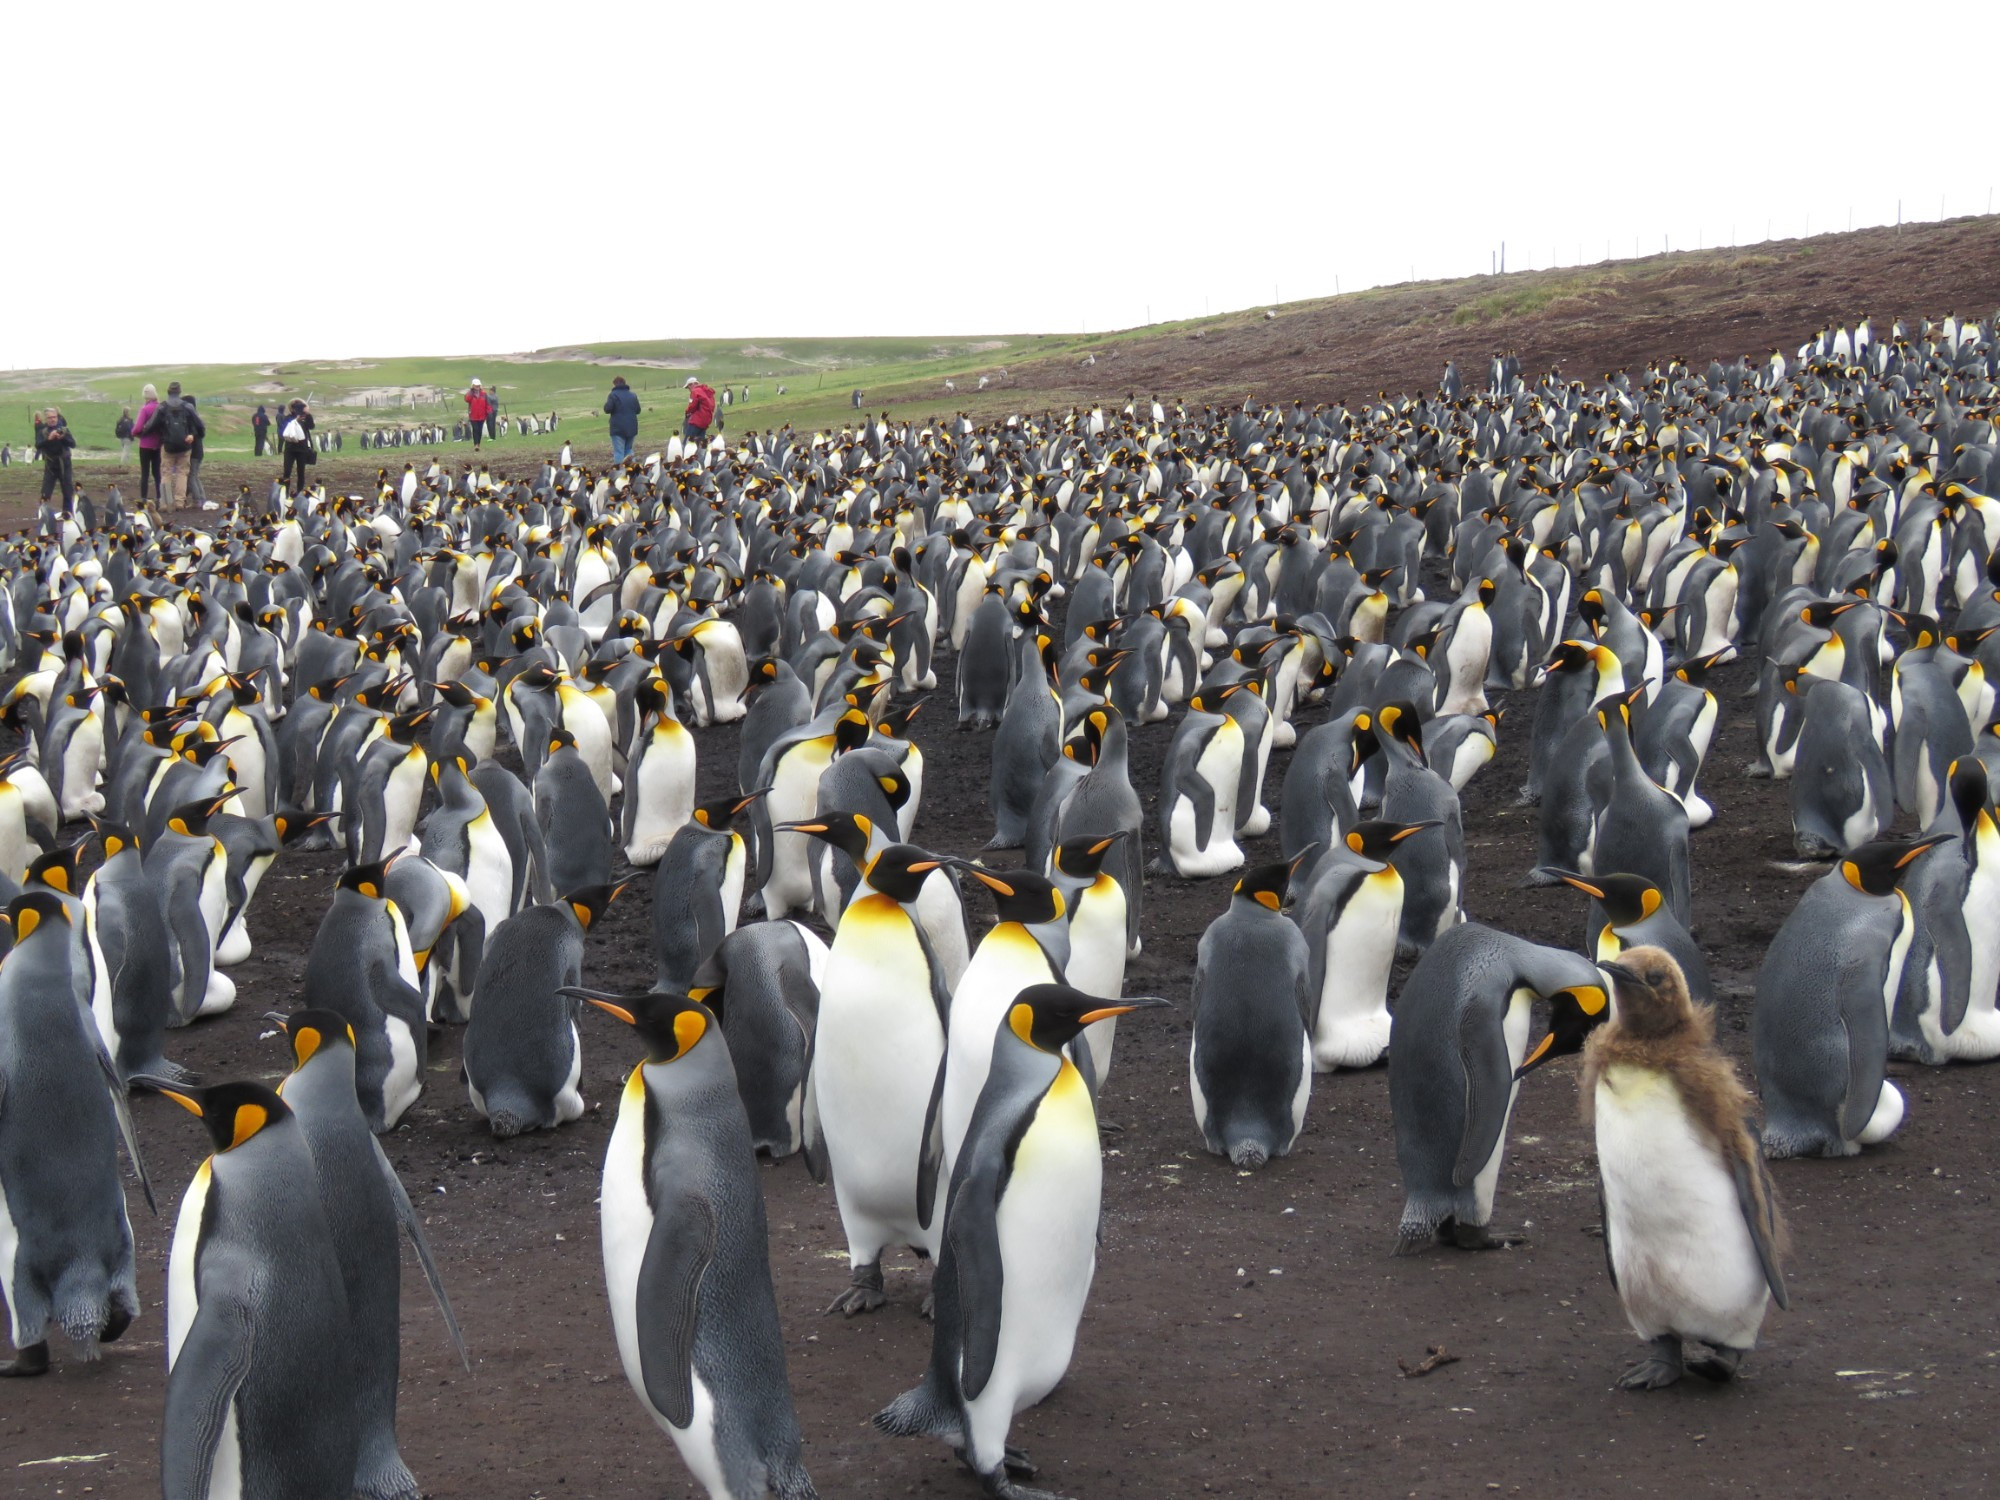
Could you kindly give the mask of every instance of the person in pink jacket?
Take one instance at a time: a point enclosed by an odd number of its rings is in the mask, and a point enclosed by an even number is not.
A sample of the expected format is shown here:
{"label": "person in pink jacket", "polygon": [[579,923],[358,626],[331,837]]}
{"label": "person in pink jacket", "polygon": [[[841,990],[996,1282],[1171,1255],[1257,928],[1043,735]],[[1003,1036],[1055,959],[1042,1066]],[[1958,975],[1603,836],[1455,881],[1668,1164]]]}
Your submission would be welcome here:
{"label": "person in pink jacket", "polygon": [[151,482],[151,498],[161,498],[161,437],[157,432],[148,433],[143,430],[159,403],[156,387],[149,383],[142,388],[143,404],[134,421],[141,461],[140,490],[141,502],[148,498],[148,478]]}

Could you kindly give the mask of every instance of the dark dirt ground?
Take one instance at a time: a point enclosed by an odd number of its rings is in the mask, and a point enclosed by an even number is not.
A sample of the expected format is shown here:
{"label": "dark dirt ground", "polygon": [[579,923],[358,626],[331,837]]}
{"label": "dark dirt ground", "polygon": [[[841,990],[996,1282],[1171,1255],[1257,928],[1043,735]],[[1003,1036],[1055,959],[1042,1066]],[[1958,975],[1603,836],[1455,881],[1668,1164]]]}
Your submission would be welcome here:
{"label": "dark dirt ground", "polygon": [[[1155,879],[1128,990],[1174,996],[1181,1009],[1127,1021],[1103,1112],[1127,1128],[1108,1139],[1101,1263],[1069,1380],[1015,1427],[1053,1485],[1084,1500],[1359,1489],[1367,1493],[1575,1492],[1797,1494],[1866,1482],[1916,1495],[1986,1491],[2000,1370],[1993,1168],[1982,1145],[2000,1099],[2000,1068],[1891,1069],[1911,1104],[1903,1132],[1855,1161],[1774,1164],[1796,1231],[1791,1314],[1774,1313],[1742,1384],[1632,1396],[1610,1386],[1635,1349],[1602,1266],[1590,1141],[1576,1118],[1575,1061],[1548,1066],[1522,1090],[1495,1219],[1533,1227],[1532,1246],[1500,1253],[1388,1257],[1399,1206],[1384,1070],[1321,1078],[1295,1155],[1249,1175],[1203,1153],[1185,1094],[1188,984],[1199,933],[1227,901],[1227,885]],[[402,1445],[428,1493],[441,1497],[658,1496],[694,1493],[667,1440],[642,1413],[620,1374],[602,1290],[594,1200],[618,1085],[635,1056],[629,1032],[596,1018],[584,1022],[586,1118],[562,1131],[496,1143],[464,1098],[455,1030],[433,1041],[430,1089],[386,1146],[426,1219],[474,1357],[470,1376],[454,1365],[420,1279],[406,1267]],[[790,1161],[764,1168],[774,1271],[810,1468],[826,1496],[974,1493],[943,1448],[877,1435],[867,1417],[922,1373],[928,1335],[916,1312],[925,1273],[907,1258],[891,1269],[891,1307],[853,1322],[818,1316],[846,1276],[833,1198]],[[102,1362],[0,1389],[0,1494],[27,1497],[153,1494],[164,1372],[161,1322],[165,1255],[181,1190],[205,1149],[198,1126],[165,1101],[141,1098],[134,1107],[163,1208],[153,1220],[133,1193],[146,1313]],[[1724,1040],[1747,1069],[1749,992],[1765,944],[1806,882],[1772,866],[1791,855],[1783,790],[1742,776],[1752,740],[1743,666],[1714,674],[1726,708],[1706,784],[1719,816],[1696,840],[1697,925],[1725,998]],[[301,968],[336,871],[332,856],[297,856],[273,869],[251,917],[258,952],[239,970],[236,1010],[176,1035],[179,1059],[212,1076],[279,1076],[285,1052],[258,1017],[294,1002]],[[1516,731],[1466,792],[1472,914],[1546,942],[1575,942],[1582,898],[1518,887],[1532,856],[1532,813],[1513,808],[1527,737]],[[984,841],[988,738],[930,723],[921,842],[967,854]],[[597,986],[642,986],[650,973],[645,880],[591,934],[585,978]],[[730,727],[700,733],[703,796],[726,792],[736,737]],[[1133,776],[1150,803],[1170,727],[1137,730]],[[1460,1359],[1419,1380],[1398,1373],[1439,1343]],[[99,1461],[23,1467],[79,1454]]]}
{"label": "dark dirt ground", "polygon": [[[1186,1094],[1187,991],[1199,934],[1227,902],[1227,885],[1154,879],[1128,991],[1169,994],[1182,1008],[1125,1023],[1103,1113],[1127,1128],[1108,1138],[1100,1267],[1068,1381],[1014,1427],[1051,1487],[1085,1500],[1266,1493],[1788,1495],[1868,1490],[1927,1495],[1989,1493],[2000,1395],[2000,1213],[1990,1147],[2000,1068],[1890,1068],[1910,1107],[1900,1134],[1856,1160],[1773,1164],[1795,1230],[1791,1314],[1773,1313],[1741,1383],[1633,1396],[1611,1387],[1636,1350],[1603,1267],[1590,1140],[1576,1117],[1574,1060],[1544,1068],[1523,1089],[1500,1182],[1496,1222],[1532,1226],[1531,1246],[1492,1254],[1389,1258],[1400,1202],[1384,1070],[1321,1078],[1295,1155],[1249,1175],[1203,1153]],[[427,1223],[474,1357],[469,1376],[454,1363],[419,1276],[406,1265],[402,1449],[437,1500],[689,1496],[687,1473],[623,1382],[602,1291],[595,1197],[617,1089],[637,1054],[627,1030],[595,1015],[584,1023],[586,1118],[557,1132],[496,1143],[471,1109],[459,1077],[457,1031],[433,1040],[430,1089],[386,1145]],[[1670,352],[1697,359],[1801,341],[1827,317],[1983,311],[2000,302],[2000,244],[1989,221],[1815,241],[1811,255],[1704,277],[1670,302],[1563,309],[1473,327],[1358,301],[1281,346],[1288,318],[1194,344],[1163,339],[1096,367],[1077,399],[1152,389],[1197,397],[1238,383],[1278,400],[1428,385],[1450,351],[1471,378],[1492,346],[1580,375]],[[891,1307],[853,1322],[818,1316],[847,1274],[834,1200],[790,1161],[764,1168],[774,1273],[809,1468],[826,1496],[976,1494],[943,1447],[879,1436],[867,1418],[922,1374],[929,1334],[916,1312],[925,1273],[908,1257],[891,1267]],[[0,1497],[156,1495],[165,1258],[182,1189],[206,1147],[198,1125],[164,1100],[134,1107],[162,1206],[155,1220],[132,1192],[145,1312],[102,1362],[0,1387]],[[1748,1072],[1748,999],[1764,948],[1807,881],[1773,866],[1792,857],[1784,787],[1743,777],[1753,741],[1746,666],[1713,674],[1724,710],[1704,787],[1718,818],[1695,836],[1695,923],[1724,997],[1723,1040]],[[176,1036],[178,1059],[211,1076],[279,1077],[286,1055],[259,1017],[295,1003],[302,966],[337,871],[331,856],[292,856],[271,871],[250,917],[257,953],[236,971],[237,1008]],[[1517,694],[1498,758],[1465,791],[1471,914],[1546,943],[1578,940],[1582,897],[1519,887],[1533,856],[1533,813],[1515,808],[1532,705]],[[943,700],[917,727],[928,765],[919,842],[967,855],[985,841],[989,735],[956,735]],[[588,939],[587,983],[639,987],[652,973],[644,879]],[[731,791],[735,731],[699,731],[703,797]],[[1134,730],[1134,782],[1151,806],[1171,726]],[[0,472],[0,513],[18,519],[37,471]],[[212,496],[272,474],[262,465],[210,468]],[[335,482],[358,486],[389,454],[324,465]],[[1459,1360],[1417,1380],[1398,1372],[1440,1343]],[[523,473],[543,449],[514,439],[490,462]],[[1267,787],[1275,812],[1287,754],[1275,753]],[[1250,844],[1251,860],[1277,857],[1275,836]]]}

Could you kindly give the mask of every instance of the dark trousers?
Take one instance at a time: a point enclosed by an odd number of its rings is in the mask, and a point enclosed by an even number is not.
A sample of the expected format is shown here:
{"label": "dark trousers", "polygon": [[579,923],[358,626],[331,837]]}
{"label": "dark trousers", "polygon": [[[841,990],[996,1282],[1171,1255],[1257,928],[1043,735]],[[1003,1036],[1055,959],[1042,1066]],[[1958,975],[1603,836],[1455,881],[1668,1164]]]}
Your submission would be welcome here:
{"label": "dark trousers", "polygon": [[307,486],[307,470],[310,461],[311,451],[307,443],[286,442],[284,446],[284,464],[281,482],[286,489],[294,488],[293,475],[295,468],[297,473],[296,488],[303,491]]}
{"label": "dark trousers", "polygon": [[705,440],[707,429],[690,422],[684,421],[681,434],[684,441],[693,442]]}
{"label": "dark trousers", "polygon": [[140,497],[142,501],[149,497],[148,484],[149,476],[151,483],[151,497],[158,498],[161,494],[161,448],[140,448]]}
{"label": "dark trousers", "polygon": [[267,428],[253,428],[254,442],[254,456],[259,457],[265,456],[267,451]]}
{"label": "dark trousers", "polygon": [[55,490],[60,488],[65,513],[73,507],[74,491],[70,457],[66,453],[57,457],[45,458],[41,489],[41,499],[46,502]]}

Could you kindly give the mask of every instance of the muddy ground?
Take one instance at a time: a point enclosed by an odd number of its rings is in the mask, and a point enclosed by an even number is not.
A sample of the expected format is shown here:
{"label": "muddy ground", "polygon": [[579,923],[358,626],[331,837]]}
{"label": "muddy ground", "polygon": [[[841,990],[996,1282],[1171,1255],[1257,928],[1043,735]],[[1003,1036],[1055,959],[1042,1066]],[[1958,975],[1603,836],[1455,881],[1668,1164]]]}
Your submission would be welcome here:
{"label": "muddy ground", "polygon": [[[1156,879],[1147,892],[1145,946],[1127,988],[1172,995],[1182,1008],[1123,1024],[1103,1113],[1126,1128],[1107,1139],[1102,1258],[1069,1380],[1015,1427],[1054,1487],[1085,1500],[1265,1493],[1816,1493],[1861,1486],[1927,1495],[1986,1491],[2000,1364],[1991,1123],[2000,1104],[2000,1069],[1892,1067],[1911,1104],[1903,1132],[1856,1161],[1775,1164],[1797,1238],[1790,1315],[1775,1313],[1740,1385],[1628,1396],[1610,1384],[1636,1349],[1603,1268],[1590,1142],[1576,1119],[1575,1061],[1548,1066],[1522,1090],[1495,1219],[1532,1228],[1533,1244],[1510,1252],[1388,1257],[1400,1203],[1384,1070],[1320,1079],[1295,1155],[1249,1175],[1203,1153],[1186,1096],[1187,992],[1198,936],[1227,900],[1227,885]],[[624,1384],[604,1303],[594,1203],[618,1085],[636,1056],[629,1031],[597,1017],[584,1021],[586,1118],[557,1132],[496,1143],[465,1099],[455,1030],[434,1037],[429,1090],[386,1145],[429,1226],[473,1354],[471,1374],[455,1366],[415,1270],[405,1274],[404,1452],[430,1495],[474,1500],[692,1495],[684,1470]],[[917,1313],[925,1272],[906,1258],[891,1270],[889,1308],[853,1322],[819,1315],[846,1277],[833,1197],[790,1161],[763,1168],[779,1303],[810,1468],[825,1496],[974,1494],[942,1447],[877,1435],[867,1417],[921,1375],[929,1332]],[[164,1100],[140,1099],[134,1109],[163,1204],[155,1220],[133,1194],[145,1315],[94,1367],[63,1361],[49,1379],[0,1387],[0,1493],[22,1497],[156,1494],[164,1263],[179,1195],[206,1146],[197,1124]],[[1765,945],[1806,882],[1773,866],[1791,855],[1783,789],[1741,775],[1752,749],[1746,667],[1714,674],[1725,708],[1706,786],[1718,818],[1695,838],[1697,925],[1725,999],[1724,1041],[1747,1067],[1749,994]],[[251,915],[257,953],[239,969],[236,1010],[176,1035],[179,1059],[211,1076],[279,1077],[285,1053],[259,1017],[295,1002],[301,969],[337,869],[331,856],[299,856],[274,868]],[[1513,807],[1527,740],[1518,729],[1465,793],[1471,914],[1545,942],[1575,942],[1582,898],[1519,887],[1533,854],[1532,814]],[[965,855],[984,842],[988,735],[957,735],[942,712],[918,723],[928,769],[919,841]],[[639,987],[651,970],[644,878],[589,938],[588,983]],[[729,727],[699,733],[704,797],[728,791],[736,737]],[[1151,803],[1170,727],[1135,731],[1134,780]],[[1440,1344],[1458,1359],[1417,1380],[1399,1373]],[[1287,755],[1277,753],[1270,782],[1274,806]]]}

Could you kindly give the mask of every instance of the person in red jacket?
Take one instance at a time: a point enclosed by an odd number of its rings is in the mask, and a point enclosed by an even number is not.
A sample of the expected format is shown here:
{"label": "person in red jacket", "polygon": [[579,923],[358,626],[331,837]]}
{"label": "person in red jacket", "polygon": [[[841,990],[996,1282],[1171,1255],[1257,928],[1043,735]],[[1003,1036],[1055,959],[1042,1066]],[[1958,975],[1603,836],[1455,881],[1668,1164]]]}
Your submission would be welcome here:
{"label": "person in red jacket", "polygon": [[472,440],[475,451],[479,450],[483,438],[491,428],[494,404],[478,378],[474,378],[463,398],[467,406]]}
{"label": "person in red jacket", "polygon": [[715,390],[695,377],[689,377],[685,383],[689,393],[682,431],[683,441],[696,442],[704,440],[715,415],[717,398]]}

